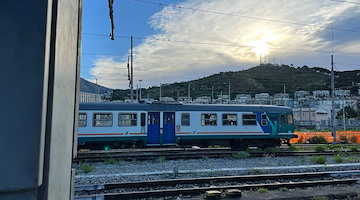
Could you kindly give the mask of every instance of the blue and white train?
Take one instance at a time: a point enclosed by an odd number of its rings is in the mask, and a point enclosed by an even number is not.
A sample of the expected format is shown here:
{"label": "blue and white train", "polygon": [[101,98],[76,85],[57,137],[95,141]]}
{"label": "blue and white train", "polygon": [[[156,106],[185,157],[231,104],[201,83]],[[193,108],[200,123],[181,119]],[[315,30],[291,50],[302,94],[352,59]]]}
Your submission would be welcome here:
{"label": "blue and white train", "polygon": [[292,138],[297,137],[294,134],[294,126],[292,109],[287,107],[260,105],[229,105],[209,104],[199,105],[171,103],[135,104],[113,103],[81,103],[79,112],[78,133],[78,145],[95,146],[127,147],[136,146],[153,146],[188,145],[209,146],[214,145],[229,146],[235,149],[243,149],[250,146],[263,147],[279,146],[283,142],[287,142]]}

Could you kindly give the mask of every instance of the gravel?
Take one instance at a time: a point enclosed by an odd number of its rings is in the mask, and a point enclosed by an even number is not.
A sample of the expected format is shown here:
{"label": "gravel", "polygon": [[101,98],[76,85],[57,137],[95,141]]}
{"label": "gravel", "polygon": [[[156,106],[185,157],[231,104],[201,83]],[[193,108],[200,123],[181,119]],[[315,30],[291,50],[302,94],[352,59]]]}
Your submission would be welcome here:
{"label": "gravel", "polygon": [[[76,170],[75,185],[81,185],[124,182],[169,179],[174,178],[174,169],[177,178],[190,178],[214,176],[221,176],[272,173],[289,173],[304,172],[329,171],[360,170],[360,163],[354,164],[360,160],[358,156],[354,156],[344,157],[344,162],[338,165],[333,160],[333,156],[327,156],[327,163],[309,168],[307,165],[315,165],[311,161],[310,157],[269,157],[238,159],[227,158],[221,159],[206,159],[172,160],[137,161],[119,161],[115,164],[97,163],[91,163],[73,164]],[[88,173],[83,172],[86,167],[90,168]],[[355,163],[348,166],[343,163],[351,163]]]}

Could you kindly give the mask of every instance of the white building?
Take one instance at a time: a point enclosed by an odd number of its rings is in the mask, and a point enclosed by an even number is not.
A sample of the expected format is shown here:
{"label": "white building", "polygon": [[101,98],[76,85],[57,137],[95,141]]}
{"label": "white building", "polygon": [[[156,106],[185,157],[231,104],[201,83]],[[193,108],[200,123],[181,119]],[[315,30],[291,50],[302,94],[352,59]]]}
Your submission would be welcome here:
{"label": "white building", "polygon": [[204,96],[202,97],[198,97],[195,99],[195,103],[203,104],[207,104],[211,103],[211,97]]}
{"label": "white building", "polygon": [[313,97],[316,99],[317,98],[326,98],[330,97],[330,91],[326,90],[316,90],[311,93],[313,93]]}
{"label": "white building", "polygon": [[303,98],[310,95],[311,94],[307,91],[306,91],[300,90],[302,91],[295,91],[294,95],[295,99],[299,98]]}
{"label": "white building", "polygon": [[80,92],[80,102],[102,102],[101,95],[99,94],[92,93]]}
{"label": "white building", "polygon": [[338,97],[349,97],[350,95],[350,90],[348,90],[336,89],[335,92],[335,96]]}

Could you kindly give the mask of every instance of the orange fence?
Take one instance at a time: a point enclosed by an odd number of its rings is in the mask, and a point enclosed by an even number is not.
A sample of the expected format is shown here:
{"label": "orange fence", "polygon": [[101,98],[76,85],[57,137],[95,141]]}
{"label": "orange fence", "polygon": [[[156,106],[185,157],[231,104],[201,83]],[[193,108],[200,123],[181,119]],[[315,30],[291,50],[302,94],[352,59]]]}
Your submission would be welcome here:
{"label": "orange fence", "polygon": [[[334,137],[333,137],[331,132],[295,132],[295,133],[298,137],[299,138],[294,138],[289,141],[292,143],[303,143],[307,141],[309,139],[315,136],[323,136],[328,142],[332,142],[334,141]],[[337,131],[336,134],[336,141],[338,141],[342,140],[346,137],[347,138],[349,142],[353,142],[360,143],[360,131]]]}

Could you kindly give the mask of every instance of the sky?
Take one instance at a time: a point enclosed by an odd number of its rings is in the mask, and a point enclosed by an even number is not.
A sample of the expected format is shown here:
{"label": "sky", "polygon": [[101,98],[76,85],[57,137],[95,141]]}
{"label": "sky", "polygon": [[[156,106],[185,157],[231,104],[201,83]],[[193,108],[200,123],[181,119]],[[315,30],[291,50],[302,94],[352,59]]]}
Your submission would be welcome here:
{"label": "sky", "polygon": [[81,77],[109,88],[116,89],[129,89],[129,85],[127,64],[131,46],[130,37],[133,36],[133,64],[134,88],[140,87],[145,88],[164,84],[194,80],[222,72],[245,70],[263,63],[282,64],[300,66],[331,68],[330,55],[334,54],[334,69],[338,71],[355,70],[360,69],[360,0],[209,0],[114,0],[113,8],[114,14],[114,41],[110,37],[111,28],[109,13],[108,0],[83,0],[83,7],[81,73]]}

